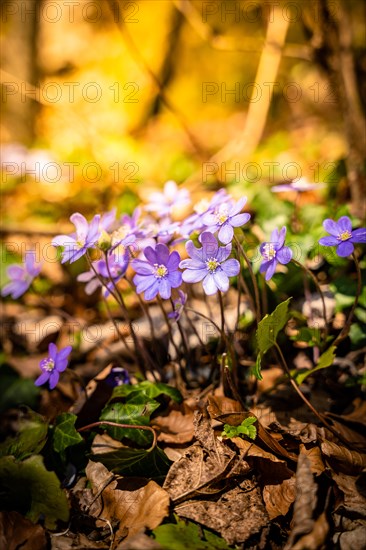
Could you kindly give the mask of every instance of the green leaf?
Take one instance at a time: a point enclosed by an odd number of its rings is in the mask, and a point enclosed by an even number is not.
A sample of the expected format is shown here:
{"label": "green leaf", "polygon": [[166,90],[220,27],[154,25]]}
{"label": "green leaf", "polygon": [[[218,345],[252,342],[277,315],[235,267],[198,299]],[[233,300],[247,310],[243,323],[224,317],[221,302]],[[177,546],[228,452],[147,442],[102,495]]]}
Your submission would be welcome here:
{"label": "green leaf", "polygon": [[262,354],[258,353],[255,365],[251,369],[251,374],[253,374],[258,380],[262,380],[263,378],[261,372],[261,355]]}
{"label": "green leaf", "polygon": [[82,442],[83,440],[82,436],[76,431],[75,426],[75,422],[77,418],[76,414],[68,413],[63,413],[57,416],[56,421],[54,428],[53,435],[53,447],[56,452],[59,453],[63,461],[67,460],[66,459],[66,454],[65,452],[67,448],[78,444]]}
{"label": "green leaf", "polygon": [[[104,408],[100,417],[100,421],[106,420],[118,423],[136,425],[149,425],[150,417],[153,411],[157,409],[160,405],[157,401],[151,400],[146,403],[139,404],[137,403],[123,403],[117,402],[109,404]],[[151,445],[153,438],[152,433],[146,430],[143,430],[105,426],[106,430],[113,439],[120,440],[126,437],[142,446],[147,446]]]}
{"label": "green leaf", "polygon": [[278,305],[274,311],[270,314],[268,314],[259,322],[256,334],[259,351],[263,356],[275,343],[279,332],[284,328],[288,318],[288,309],[291,298],[289,298]]}
{"label": "green leaf", "polygon": [[1,389],[0,396],[0,413],[11,407],[14,407],[20,405],[26,405],[32,408],[36,407],[38,397],[40,392],[39,388],[34,385],[34,381],[30,379],[22,378],[10,367],[7,365],[2,365],[0,368],[0,385]]}
{"label": "green leaf", "polygon": [[0,457],[8,455],[13,455],[18,459],[23,459],[32,454],[38,454],[44,446],[46,442],[48,430],[48,424],[42,416],[29,409],[26,413],[24,413],[17,424],[17,435],[7,437],[0,445]]}
{"label": "green leaf", "polygon": [[111,400],[120,397],[126,397],[129,402],[131,394],[136,394],[137,392],[145,396],[149,399],[153,399],[161,395],[166,395],[178,403],[182,402],[182,396],[180,392],[175,388],[166,384],[162,383],[154,383],[146,380],[135,385],[129,384],[125,384],[114,388]]}
{"label": "green leaf", "polygon": [[16,510],[22,513],[35,524],[43,517],[46,528],[51,529],[55,529],[57,520],[67,521],[69,517],[69,510],[66,496],[55,473],[47,470],[44,465],[42,456],[38,455],[34,455],[23,461],[16,461],[14,457],[8,456],[0,459],[0,480],[2,488],[2,508],[9,510]]}
{"label": "green leaf", "polygon": [[254,440],[256,438],[257,432],[256,428],[253,424],[258,420],[254,417],[248,417],[242,421],[242,423],[238,426],[234,426],[227,424],[224,425],[224,429],[222,433],[223,437],[231,438],[240,436],[245,435]]}
{"label": "green leaf", "polygon": [[139,476],[153,478],[161,477],[166,475],[171,465],[170,461],[163,451],[156,446],[151,452],[144,449],[135,449],[128,447],[124,447],[112,452],[93,454],[89,455],[89,458],[94,461],[103,463],[109,470],[121,475]]}
{"label": "green leaf", "polygon": [[[158,526],[153,532],[155,539],[164,550],[211,550],[216,549],[229,550],[230,548],[224,539],[205,529],[201,529],[198,525],[190,521],[185,521],[178,519],[176,524],[171,523]],[[203,535],[206,540],[203,540]]]}
{"label": "green leaf", "polygon": [[300,372],[295,375],[296,381],[299,384],[303,383],[304,380],[310,375],[319,370],[323,369],[332,365],[334,361],[335,355],[336,346],[332,346],[327,350],[320,356],[316,367],[312,369]]}

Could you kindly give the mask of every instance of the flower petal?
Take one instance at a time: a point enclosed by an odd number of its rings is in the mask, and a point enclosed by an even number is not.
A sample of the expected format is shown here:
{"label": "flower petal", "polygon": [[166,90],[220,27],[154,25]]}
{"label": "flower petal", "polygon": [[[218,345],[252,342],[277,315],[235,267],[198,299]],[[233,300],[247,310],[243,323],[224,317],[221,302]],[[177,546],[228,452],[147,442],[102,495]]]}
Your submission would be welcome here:
{"label": "flower petal", "polygon": [[217,261],[222,262],[227,259],[231,252],[232,248],[232,244],[230,243],[225,246],[219,247],[219,249],[216,257]]}
{"label": "flower petal", "polygon": [[247,201],[247,197],[243,196],[235,203],[229,208],[229,216],[231,217],[235,216],[240,213]]}
{"label": "flower petal", "polygon": [[89,225],[86,219],[82,214],[78,213],[75,213],[71,215],[70,220],[75,226],[77,235],[77,238],[81,240],[85,240],[88,233],[89,227]]}
{"label": "flower petal", "polygon": [[57,355],[57,360],[63,360],[67,358],[71,352],[72,350],[72,346],[67,346],[61,350],[60,351]]}
{"label": "flower petal", "polygon": [[325,221],[324,219],[323,225],[324,229],[331,235],[337,237],[341,231],[338,225],[334,220],[330,219],[326,219]]}
{"label": "flower petal", "polygon": [[133,281],[136,286],[136,290],[138,294],[139,294],[149,288],[156,282],[156,278],[152,275],[145,276],[143,275],[136,275],[133,279]]}
{"label": "flower petal", "polygon": [[221,242],[225,244],[227,244],[231,242],[233,238],[234,232],[232,227],[229,222],[225,222],[221,227],[218,233],[218,237]]}
{"label": "flower petal", "polygon": [[40,386],[47,382],[50,376],[50,373],[48,372],[42,372],[42,374],[38,377],[34,383],[36,386]]}
{"label": "flower petal", "polygon": [[239,214],[234,216],[231,218],[230,219],[230,224],[234,227],[240,227],[247,223],[250,219],[251,218],[250,214],[246,213],[242,213],[244,214]]}
{"label": "flower petal", "polygon": [[192,240],[188,240],[185,246],[185,247],[188,254],[192,259],[194,259],[202,261],[202,256],[203,258],[202,252],[202,248],[199,249],[195,247],[195,246]]}
{"label": "flower petal", "polygon": [[160,243],[158,244],[157,244],[155,249],[156,253],[157,262],[159,265],[162,264],[166,266],[168,261],[169,261],[169,250],[167,246],[164,244]]}
{"label": "flower petal", "polygon": [[278,251],[276,255],[276,259],[282,264],[286,264],[290,262],[292,258],[293,254],[291,249],[289,247],[285,246],[278,250]]}
{"label": "flower petal", "polygon": [[12,279],[21,279],[25,273],[24,268],[20,265],[12,264],[14,265],[10,265],[7,269],[7,275]]}
{"label": "flower petal", "polygon": [[168,278],[170,283],[173,288],[176,288],[180,286],[182,282],[182,273],[178,271],[174,271],[176,272],[169,273]]}
{"label": "flower petal", "polygon": [[152,264],[154,264],[158,263],[157,258],[156,252],[152,247],[148,246],[143,250],[144,254],[148,261],[149,262]]}
{"label": "flower petal", "polygon": [[[150,275],[153,273],[153,269],[152,265],[148,262],[143,260],[135,259],[131,261],[131,264],[132,268],[140,275]],[[151,250],[154,252],[152,248]]]}
{"label": "flower petal", "polygon": [[342,232],[343,232],[347,231],[351,233],[352,231],[352,224],[350,218],[347,216],[343,216],[338,220],[337,224],[341,231]]}
{"label": "flower petal", "polygon": [[323,245],[324,246],[338,246],[339,242],[339,241],[336,237],[332,236],[327,236],[319,239],[319,244]]}
{"label": "flower petal", "polygon": [[350,255],[354,250],[354,245],[348,240],[349,241],[345,241],[341,242],[337,248],[336,252],[338,256],[342,257],[346,257]]}
{"label": "flower petal", "polygon": [[267,281],[271,279],[275,272],[277,263],[276,259],[273,260],[267,263],[269,264],[267,269],[265,278],[266,280]]}
{"label": "flower petal", "polygon": [[206,265],[203,261],[199,260],[191,259],[185,259],[187,260],[182,260],[179,265],[180,268],[185,269],[185,268],[192,269],[206,269]]}
{"label": "flower petal", "polygon": [[155,298],[159,291],[159,285],[156,279],[153,284],[146,290],[144,296],[146,301],[154,299]]}
{"label": "flower petal", "polygon": [[52,241],[52,246],[58,246],[69,247],[75,245],[76,243],[75,239],[72,236],[68,235],[57,235]]}
{"label": "flower petal", "polygon": [[179,253],[177,251],[173,251],[170,255],[166,265],[169,271],[174,271],[178,269],[180,260],[181,260]]}
{"label": "flower petal", "polygon": [[58,361],[57,362],[56,368],[58,372],[62,372],[65,371],[68,365],[68,360],[66,359]]}
{"label": "flower petal", "polygon": [[350,242],[357,243],[366,243],[366,229],[364,228],[358,228],[360,229],[355,229],[352,233],[352,237],[350,238]]}
{"label": "flower petal", "polygon": [[202,244],[203,253],[202,258],[208,259],[210,257],[217,257],[218,247],[219,249],[217,240],[213,234],[210,232],[206,231],[200,235],[200,241]]}
{"label": "flower petal", "polygon": [[229,280],[227,274],[222,270],[217,269],[213,274],[213,277],[216,285],[219,290],[226,293],[229,288]]}
{"label": "flower petal", "polygon": [[49,386],[51,390],[55,388],[59,380],[59,378],[60,376],[58,371],[57,370],[53,370],[50,375],[49,382]]}
{"label": "flower petal", "polygon": [[54,343],[50,343],[48,349],[48,353],[50,358],[54,360],[56,359],[57,353],[57,347]]}
{"label": "flower petal", "polygon": [[184,282],[191,283],[193,283],[201,281],[207,274],[207,268],[202,268],[204,269],[189,269],[185,270],[182,274],[182,278]]}
{"label": "flower petal", "polygon": [[164,276],[159,282],[159,292],[160,296],[164,299],[169,299],[171,296],[171,285],[168,278]]}
{"label": "flower petal", "polygon": [[222,271],[223,270],[226,274],[226,275],[230,277],[238,275],[238,274],[240,270],[240,264],[238,260],[234,259],[229,259],[221,264]]}
{"label": "flower petal", "polygon": [[218,289],[217,288],[214,277],[212,273],[208,273],[210,274],[207,274],[203,281],[203,288],[207,296],[208,295],[212,295],[216,293]]}

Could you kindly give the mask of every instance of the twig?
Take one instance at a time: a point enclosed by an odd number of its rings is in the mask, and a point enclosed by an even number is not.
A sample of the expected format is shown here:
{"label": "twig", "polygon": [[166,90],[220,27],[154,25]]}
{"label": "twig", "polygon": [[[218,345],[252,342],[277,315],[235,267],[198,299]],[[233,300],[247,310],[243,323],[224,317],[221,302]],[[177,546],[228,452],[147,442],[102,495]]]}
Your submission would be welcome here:
{"label": "twig", "polygon": [[157,443],[157,438],[156,431],[150,426],[125,424],[108,421],[97,421],[77,429],[78,433],[79,432],[87,431],[93,428],[106,425],[119,428],[130,429],[128,428],[135,429],[139,429],[152,432],[153,436],[153,442],[151,447],[146,451],[148,452],[152,451],[155,447]]}

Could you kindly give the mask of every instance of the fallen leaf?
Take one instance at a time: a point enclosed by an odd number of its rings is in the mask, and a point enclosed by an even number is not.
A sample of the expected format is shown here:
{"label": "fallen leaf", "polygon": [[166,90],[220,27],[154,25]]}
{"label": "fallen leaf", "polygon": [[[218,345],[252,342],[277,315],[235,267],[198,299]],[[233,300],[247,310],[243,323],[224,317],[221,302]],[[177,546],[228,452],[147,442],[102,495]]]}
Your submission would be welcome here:
{"label": "fallen leaf", "polygon": [[292,529],[286,545],[285,550],[289,550],[293,545],[297,537],[309,533],[313,530],[314,526],[313,512],[317,501],[316,497],[317,487],[311,471],[311,463],[309,459],[306,455],[300,453],[297,466],[296,479],[296,497],[293,516]]}
{"label": "fallen leaf", "polygon": [[234,488],[226,492],[215,501],[211,500],[193,500],[187,501],[180,505],[175,507],[175,510],[178,515],[195,521],[206,527],[218,531],[228,544],[242,544],[250,537],[259,533],[269,522],[269,518],[263,503],[259,488],[253,480],[249,479],[245,479]]}
{"label": "fallen leaf", "polygon": [[158,416],[153,419],[153,427],[157,427],[159,431],[158,441],[162,441],[169,444],[179,444],[191,442],[194,436],[193,411],[187,407],[183,411],[171,409],[166,416]]}
{"label": "fallen leaf", "polygon": [[47,546],[47,541],[45,531],[40,525],[36,525],[18,513],[13,511],[11,512],[0,512],[0,548],[8,550],[17,550],[21,548],[23,550],[46,550]]}
{"label": "fallen leaf", "polygon": [[360,453],[357,451],[350,450],[345,447],[323,439],[321,442],[321,452],[338,466],[345,473],[359,473],[362,469],[366,467],[366,454]]}
{"label": "fallen leaf", "polygon": [[314,524],[313,528],[311,532],[303,536],[292,546],[291,550],[317,550],[323,547],[324,544],[329,531],[329,525],[324,511],[317,519]]}
{"label": "fallen leaf", "polygon": [[159,525],[168,513],[169,507],[169,494],[156,483],[142,478],[125,478],[113,476],[111,481],[111,474],[103,464],[89,461],[86,470],[87,477],[91,483],[93,499],[97,498],[90,508],[89,513],[100,520],[99,526],[104,526],[107,519],[112,525],[117,521],[118,527],[114,537],[113,548],[116,548],[121,540],[131,537],[136,534],[144,528],[153,529]]}
{"label": "fallen leaf", "polygon": [[266,484],[263,489],[262,495],[269,517],[271,520],[281,515],[285,516],[288,512],[291,505],[294,501],[296,497],[296,479],[295,476],[284,480],[280,483],[274,484]]}
{"label": "fallen leaf", "polygon": [[307,456],[309,458],[311,465],[311,470],[313,474],[319,475],[325,470],[325,466],[322,457],[320,448],[317,446],[315,446],[308,448],[303,444],[300,444],[300,452]]}
{"label": "fallen leaf", "polygon": [[162,525],[156,528],[153,532],[156,539],[160,544],[163,550],[186,550],[187,548],[191,550],[212,550],[213,548],[217,550],[230,550],[224,539],[220,538],[216,535],[204,529],[203,530],[195,523],[178,519],[176,524],[171,523]]}

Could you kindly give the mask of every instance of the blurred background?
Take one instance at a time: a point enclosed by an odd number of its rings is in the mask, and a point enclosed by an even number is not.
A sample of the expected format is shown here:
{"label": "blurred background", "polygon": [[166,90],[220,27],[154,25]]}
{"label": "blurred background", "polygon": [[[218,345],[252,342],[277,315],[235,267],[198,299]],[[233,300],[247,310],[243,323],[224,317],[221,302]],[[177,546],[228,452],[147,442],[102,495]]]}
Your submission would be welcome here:
{"label": "blurred background", "polygon": [[238,195],[245,193],[264,221],[292,201],[292,197],[271,194],[272,185],[294,180],[319,184],[319,189],[309,190],[303,203],[331,206],[334,212],[347,203],[353,216],[363,217],[365,134],[365,3],[361,0],[297,0],[293,1],[109,0],[1,0],[1,83],[2,231],[7,235],[15,230],[57,232],[73,211],[79,211],[88,217],[117,205],[118,211],[130,212],[152,188],[161,187],[169,178],[187,185],[194,193],[227,185]]}

